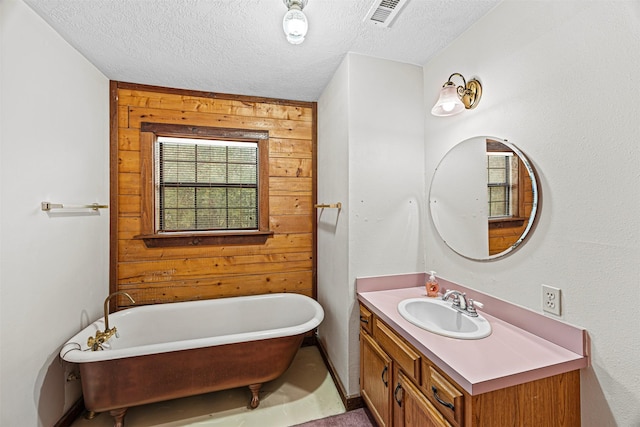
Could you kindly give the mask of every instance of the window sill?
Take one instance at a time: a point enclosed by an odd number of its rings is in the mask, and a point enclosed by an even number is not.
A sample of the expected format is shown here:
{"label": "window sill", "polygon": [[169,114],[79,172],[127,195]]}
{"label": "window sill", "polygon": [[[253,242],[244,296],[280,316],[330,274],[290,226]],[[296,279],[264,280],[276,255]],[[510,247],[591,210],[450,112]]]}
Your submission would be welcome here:
{"label": "window sill", "polygon": [[224,245],[244,244],[242,245],[263,244],[275,233],[272,231],[226,231],[224,232],[177,232],[156,234],[140,235],[134,236],[134,238],[143,240],[148,248],[168,247],[191,246]]}
{"label": "window sill", "polygon": [[489,219],[489,229],[513,228],[521,227],[528,218],[520,217],[509,217],[511,218]]}

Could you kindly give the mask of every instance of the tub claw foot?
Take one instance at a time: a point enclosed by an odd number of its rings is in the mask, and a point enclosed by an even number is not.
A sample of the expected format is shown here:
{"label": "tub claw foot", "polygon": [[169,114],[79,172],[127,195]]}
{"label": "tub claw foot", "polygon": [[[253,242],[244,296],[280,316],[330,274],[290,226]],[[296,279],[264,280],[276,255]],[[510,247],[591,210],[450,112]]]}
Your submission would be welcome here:
{"label": "tub claw foot", "polygon": [[128,408],[118,408],[120,409],[116,409],[109,411],[110,415],[114,418],[114,427],[124,427],[124,419],[126,412]]}
{"label": "tub claw foot", "polygon": [[252,398],[248,406],[252,409],[254,409],[258,407],[260,402],[259,397],[259,392],[262,385],[263,384],[252,384],[254,385],[249,385],[249,388],[252,394]]}

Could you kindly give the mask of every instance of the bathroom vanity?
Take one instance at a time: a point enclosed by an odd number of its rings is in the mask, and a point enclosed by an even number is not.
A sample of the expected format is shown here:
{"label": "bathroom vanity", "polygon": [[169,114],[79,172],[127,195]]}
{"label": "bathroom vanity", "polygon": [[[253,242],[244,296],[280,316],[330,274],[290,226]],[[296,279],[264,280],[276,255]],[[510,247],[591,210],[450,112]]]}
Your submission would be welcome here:
{"label": "bathroom vanity", "polygon": [[[580,369],[588,365],[585,331],[527,310],[464,288],[486,306],[482,314],[492,325],[492,335],[476,340],[455,339],[428,332],[408,322],[398,313],[397,304],[404,299],[426,296],[423,286],[401,287],[407,276],[398,280],[391,278],[358,279],[358,298],[360,305],[360,383],[361,396],[380,426],[414,426],[418,427],[444,426],[463,427],[540,426],[580,426]],[[517,326],[489,313],[507,310],[505,317],[516,320]],[[542,330],[549,330],[547,337],[535,334]],[[523,329],[523,324],[533,324],[531,330]],[[409,278],[420,283],[420,277]]]}

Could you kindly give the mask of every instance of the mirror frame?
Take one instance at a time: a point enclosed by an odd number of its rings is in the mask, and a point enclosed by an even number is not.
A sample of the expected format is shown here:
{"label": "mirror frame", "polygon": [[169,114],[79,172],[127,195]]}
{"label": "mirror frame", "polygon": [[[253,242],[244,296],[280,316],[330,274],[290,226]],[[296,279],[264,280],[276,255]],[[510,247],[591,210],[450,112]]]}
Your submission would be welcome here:
{"label": "mirror frame", "polygon": [[[537,219],[541,201],[540,196],[540,187],[537,174],[532,164],[523,152],[516,146],[505,139],[488,136],[476,136],[462,141],[452,147],[439,162],[433,174],[429,192],[429,204],[431,220],[438,235],[443,242],[453,251],[457,254],[465,258],[476,261],[492,261],[503,257],[514,252],[531,234]],[[434,210],[437,203],[433,198],[433,187],[438,171],[442,169],[443,163],[452,153],[457,147],[473,140],[481,140],[485,145],[489,140],[498,142],[503,144],[515,153],[525,167],[527,173],[531,181],[532,191],[532,204],[531,211],[526,226],[519,237],[513,244],[503,251],[495,254],[484,257],[478,257],[466,254],[459,248],[455,248],[446,237],[442,235],[442,227],[438,227],[436,219],[439,215],[434,215]],[[487,217],[487,227],[489,221]]]}

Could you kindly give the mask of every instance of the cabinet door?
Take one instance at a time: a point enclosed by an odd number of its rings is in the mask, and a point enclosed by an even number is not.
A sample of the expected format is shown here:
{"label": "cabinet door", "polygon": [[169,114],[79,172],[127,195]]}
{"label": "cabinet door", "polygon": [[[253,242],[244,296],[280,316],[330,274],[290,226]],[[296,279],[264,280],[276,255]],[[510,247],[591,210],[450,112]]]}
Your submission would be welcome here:
{"label": "cabinet door", "polygon": [[373,340],[368,334],[361,332],[360,337],[360,362],[361,366],[360,375],[360,380],[361,396],[373,415],[380,427],[387,427],[391,425],[391,386],[390,381],[392,373],[392,364],[391,360],[388,356]]}
{"label": "cabinet door", "polygon": [[396,423],[401,427],[451,427],[442,414],[437,410],[414,384],[401,372],[398,373],[398,382],[394,394],[395,406],[394,410],[400,412],[396,417]]}

